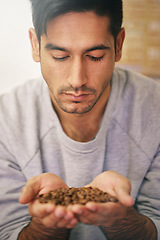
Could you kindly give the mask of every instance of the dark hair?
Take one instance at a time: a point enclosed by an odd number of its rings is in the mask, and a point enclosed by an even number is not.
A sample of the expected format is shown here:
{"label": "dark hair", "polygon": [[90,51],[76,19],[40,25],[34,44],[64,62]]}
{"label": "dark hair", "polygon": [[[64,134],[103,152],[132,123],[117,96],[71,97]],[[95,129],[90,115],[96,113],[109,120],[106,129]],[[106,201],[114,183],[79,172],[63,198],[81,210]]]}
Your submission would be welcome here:
{"label": "dark hair", "polygon": [[97,15],[102,16],[108,16],[110,19],[110,31],[116,40],[116,38],[118,33],[121,28],[123,16],[123,13],[122,0],[30,0],[32,4],[32,14],[33,22],[37,36],[37,37],[40,42],[40,39],[41,35],[45,33],[46,35],[47,24],[49,21],[60,15],[70,12],[79,12],[94,11]]}

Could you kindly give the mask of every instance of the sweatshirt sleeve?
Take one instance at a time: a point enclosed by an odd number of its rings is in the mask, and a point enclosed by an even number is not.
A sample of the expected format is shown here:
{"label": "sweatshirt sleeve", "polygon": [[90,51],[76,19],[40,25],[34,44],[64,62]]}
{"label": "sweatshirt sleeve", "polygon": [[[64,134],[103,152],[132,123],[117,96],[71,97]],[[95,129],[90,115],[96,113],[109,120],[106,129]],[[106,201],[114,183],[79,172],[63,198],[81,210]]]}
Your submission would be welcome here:
{"label": "sweatshirt sleeve", "polygon": [[22,171],[16,162],[13,156],[9,151],[6,146],[5,147],[1,140],[0,138],[0,184],[0,210],[1,214],[0,223],[0,239],[7,240],[16,240],[18,237],[18,235],[25,226],[30,222],[30,218],[27,207],[26,205],[21,205],[18,201],[20,195],[20,191],[26,181]]}
{"label": "sweatshirt sleeve", "polygon": [[139,212],[144,215],[150,218],[155,225],[157,229],[157,233],[158,235],[157,240],[160,240],[160,146],[153,160],[149,170],[147,173],[147,174],[144,179],[143,183],[140,189],[139,194],[136,201],[136,207]]}

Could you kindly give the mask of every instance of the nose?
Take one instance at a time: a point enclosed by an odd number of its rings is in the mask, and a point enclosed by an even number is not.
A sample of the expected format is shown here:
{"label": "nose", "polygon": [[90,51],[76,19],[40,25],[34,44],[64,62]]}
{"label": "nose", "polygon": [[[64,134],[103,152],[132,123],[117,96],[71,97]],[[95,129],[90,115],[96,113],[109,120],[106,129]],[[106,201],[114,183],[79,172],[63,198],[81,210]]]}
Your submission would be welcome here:
{"label": "nose", "polygon": [[69,84],[75,89],[78,89],[86,84],[87,80],[86,74],[85,63],[84,65],[83,59],[81,59],[77,58],[79,59],[75,59],[71,62],[70,73],[68,80]]}

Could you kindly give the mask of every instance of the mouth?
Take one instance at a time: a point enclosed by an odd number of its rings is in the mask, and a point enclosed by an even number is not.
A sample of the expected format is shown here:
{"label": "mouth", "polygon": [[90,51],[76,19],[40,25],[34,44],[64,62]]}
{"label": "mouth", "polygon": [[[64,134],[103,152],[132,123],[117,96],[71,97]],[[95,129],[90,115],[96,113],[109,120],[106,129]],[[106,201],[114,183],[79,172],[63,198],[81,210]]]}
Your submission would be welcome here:
{"label": "mouth", "polygon": [[67,97],[68,98],[72,101],[77,102],[82,102],[86,100],[90,95],[91,94],[85,94],[87,93],[83,94],[79,94],[65,93],[65,94]]}

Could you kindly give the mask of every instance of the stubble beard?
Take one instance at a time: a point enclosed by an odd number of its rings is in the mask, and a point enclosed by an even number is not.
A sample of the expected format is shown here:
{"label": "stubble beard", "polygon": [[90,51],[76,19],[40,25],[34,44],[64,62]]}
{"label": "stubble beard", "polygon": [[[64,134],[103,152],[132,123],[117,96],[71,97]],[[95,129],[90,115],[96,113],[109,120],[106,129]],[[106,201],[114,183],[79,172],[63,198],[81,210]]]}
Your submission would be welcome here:
{"label": "stubble beard", "polygon": [[[57,98],[56,97],[53,92],[52,90],[51,92],[53,97],[56,103],[59,107],[60,109],[66,113],[73,114],[83,114],[87,113],[92,110],[101,97],[105,90],[108,86],[110,84],[110,80],[109,82],[105,82],[102,87],[102,89],[100,93],[97,98],[97,91],[94,89],[89,89],[89,91],[96,97],[93,100],[89,101],[87,106],[85,107],[78,106],[79,105],[84,103],[82,103],[74,101],[72,101],[72,104],[75,104],[74,108],[72,109],[69,107],[66,106],[69,105],[62,102],[62,101]],[[66,90],[66,92],[70,90],[68,89],[61,89],[58,91],[58,95],[60,95],[64,93]],[[77,91],[75,88],[74,91]],[[77,107],[76,106],[77,104]]]}

